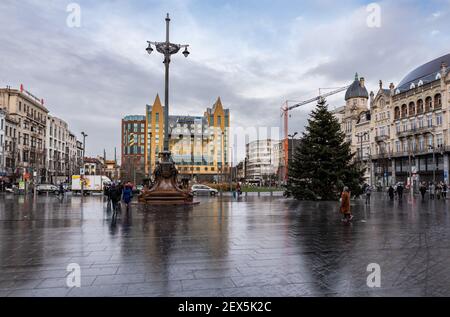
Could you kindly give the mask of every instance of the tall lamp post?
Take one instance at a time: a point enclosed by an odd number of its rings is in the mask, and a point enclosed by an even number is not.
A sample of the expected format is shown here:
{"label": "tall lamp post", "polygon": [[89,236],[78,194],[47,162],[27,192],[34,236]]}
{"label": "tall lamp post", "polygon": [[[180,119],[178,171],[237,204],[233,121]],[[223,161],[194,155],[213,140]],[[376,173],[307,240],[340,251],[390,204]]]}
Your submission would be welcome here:
{"label": "tall lamp post", "polygon": [[[294,140],[295,138],[298,134],[298,132],[293,133],[295,134],[288,134],[288,136],[291,142],[290,141],[290,145],[288,141],[288,151],[284,152],[287,153],[288,153],[288,157],[284,159],[286,163],[287,161],[289,166],[289,148],[291,148],[291,157],[293,157],[294,153]],[[286,168],[287,173],[288,172],[288,168]],[[289,175],[285,175],[286,178]]]}
{"label": "tall lamp post", "polygon": [[169,68],[171,60],[171,56],[177,54],[184,47],[183,56],[189,57],[188,45],[175,44],[170,42],[170,18],[168,13],[165,22],[166,20],[166,38],[165,42],[154,42],[148,41],[147,53],[150,54],[155,50],[164,56],[165,74],[165,96],[164,119],[164,147],[162,152],[160,152],[160,158],[159,162],[156,166],[154,174],[155,176],[155,183],[151,190],[144,192],[140,198],[140,202],[152,204],[189,204],[193,202],[193,195],[190,193],[179,188],[177,181],[177,176],[178,172],[173,161],[169,147]]}
{"label": "tall lamp post", "polygon": [[168,131],[169,125],[169,67],[171,60],[171,55],[177,54],[181,48],[184,48],[183,55],[187,58],[190,54],[188,50],[189,45],[183,45],[170,43],[169,35],[170,27],[170,18],[168,13],[166,19],[166,42],[154,42],[148,41],[148,46],[146,50],[150,55],[154,50],[152,46],[154,46],[158,52],[164,55],[165,73],[165,98],[164,121],[164,151],[167,152],[169,151],[169,135]]}
{"label": "tall lamp post", "polygon": [[84,171],[85,153],[85,147],[86,137],[88,136],[84,131],[81,133],[83,137],[83,143],[82,160],[82,165],[83,175],[80,175],[81,191],[81,196],[84,197],[84,177],[85,171]]}

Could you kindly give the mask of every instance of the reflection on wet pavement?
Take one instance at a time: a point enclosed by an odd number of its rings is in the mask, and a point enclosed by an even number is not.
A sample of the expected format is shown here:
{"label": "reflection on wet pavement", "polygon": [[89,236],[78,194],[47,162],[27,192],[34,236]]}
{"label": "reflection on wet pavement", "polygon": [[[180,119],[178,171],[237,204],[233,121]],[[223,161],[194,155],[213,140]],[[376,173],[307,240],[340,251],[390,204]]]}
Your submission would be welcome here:
{"label": "reflection on wet pavement", "polygon": [[[372,205],[368,207],[361,201],[352,202],[355,219],[351,226],[341,223],[336,202],[296,202],[277,196],[249,196],[237,201],[230,197],[216,198],[199,198],[201,205],[191,207],[172,207],[158,208],[133,205],[129,212],[124,211],[116,218],[101,197],[67,197],[62,201],[55,197],[28,198],[9,195],[0,197],[0,296],[417,296],[450,296],[450,225],[448,209],[450,202],[410,200],[392,202],[374,193]],[[367,265],[377,262],[381,268],[381,288],[374,289],[367,287]],[[67,267],[72,262],[81,266],[81,288],[67,288]]]}

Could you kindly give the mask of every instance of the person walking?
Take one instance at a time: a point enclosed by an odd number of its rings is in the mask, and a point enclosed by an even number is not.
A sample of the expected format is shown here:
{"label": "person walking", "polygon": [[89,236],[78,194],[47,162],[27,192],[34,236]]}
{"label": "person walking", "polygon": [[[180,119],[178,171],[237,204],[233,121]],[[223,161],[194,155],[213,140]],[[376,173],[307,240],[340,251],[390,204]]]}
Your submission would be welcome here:
{"label": "person walking", "polygon": [[65,192],[63,184],[64,183],[60,183],[59,186],[58,195],[62,197],[64,197]]}
{"label": "person walking", "polygon": [[111,187],[110,191],[111,199],[113,207],[113,211],[116,212],[118,208],[119,203],[121,199],[122,194],[121,187],[115,184],[114,183]]}
{"label": "person walking", "polygon": [[442,188],[440,183],[438,183],[436,187],[436,196],[438,200],[440,200],[442,191]]}
{"label": "person walking", "polygon": [[344,187],[341,197],[341,202],[340,211],[343,215],[344,216],[342,220],[343,221],[345,222],[349,222],[353,219],[353,215],[351,214],[350,205],[350,192],[348,187]]}
{"label": "person walking", "polygon": [[365,189],[366,201],[366,205],[369,205],[370,203],[372,188],[370,185],[367,185]]}
{"label": "person walking", "polygon": [[127,183],[124,188],[123,192],[122,197],[123,200],[126,205],[126,209],[128,212],[130,205],[131,201],[133,197],[133,192],[131,183]]}
{"label": "person walking", "polygon": [[394,188],[391,184],[388,189],[388,194],[390,198],[391,202],[392,201],[394,200],[395,192]]}
{"label": "person walking", "polygon": [[442,195],[444,200],[446,200],[447,196],[448,188],[447,184],[444,182],[442,186]]}
{"label": "person walking", "polygon": [[432,182],[430,182],[429,189],[430,195],[430,199],[433,200],[435,199],[435,195],[436,189],[435,184]]}
{"label": "person walking", "polygon": [[403,193],[404,187],[403,189],[403,184],[399,183],[401,184],[398,184],[397,189],[397,193],[399,201],[400,199],[401,201],[403,197]]}
{"label": "person walking", "polygon": [[423,202],[425,199],[425,195],[427,191],[427,189],[424,183],[422,183],[419,190],[421,194]]}

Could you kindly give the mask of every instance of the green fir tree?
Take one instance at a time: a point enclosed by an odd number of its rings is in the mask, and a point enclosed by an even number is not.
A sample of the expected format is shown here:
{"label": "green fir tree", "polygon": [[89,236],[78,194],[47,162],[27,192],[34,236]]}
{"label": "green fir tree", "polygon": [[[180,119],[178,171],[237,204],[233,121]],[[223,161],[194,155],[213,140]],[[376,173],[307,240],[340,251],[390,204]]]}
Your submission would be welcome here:
{"label": "green fir tree", "polygon": [[300,200],[337,200],[344,186],[349,187],[353,195],[359,195],[361,192],[361,185],[363,181],[364,170],[361,165],[353,159],[354,154],[351,153],[350,144],[345,141],[345,134],[341,131],[339,122],[327,108],[325,100],[321,100],[308,119],[308,126],[303,134],[300,146],[294,151],[293,160],[289,167],[289,175],[286,194]]}

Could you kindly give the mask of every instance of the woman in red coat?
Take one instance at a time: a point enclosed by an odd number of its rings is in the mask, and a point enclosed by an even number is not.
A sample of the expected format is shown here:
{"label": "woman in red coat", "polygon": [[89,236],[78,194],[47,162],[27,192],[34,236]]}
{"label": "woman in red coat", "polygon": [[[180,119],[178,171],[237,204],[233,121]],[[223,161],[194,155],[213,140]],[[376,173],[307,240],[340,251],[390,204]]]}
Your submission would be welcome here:
{"label": "woman in red coat", "polygon": [[353,217],[350,210],[350,194],[349,189],[348,187],[344,187],[341,197],[341,204],[340,211],[344,216],[343,220],[345,221],[349,221],[353,219]]}

